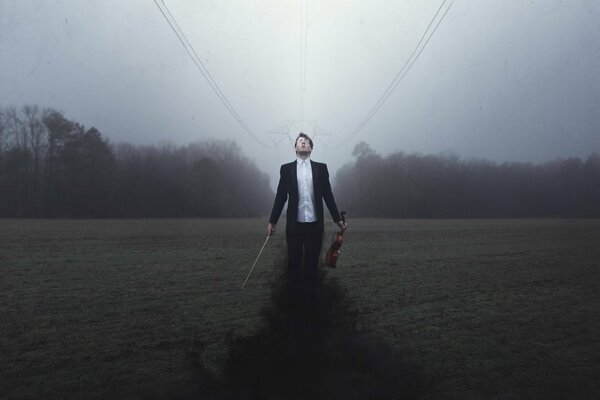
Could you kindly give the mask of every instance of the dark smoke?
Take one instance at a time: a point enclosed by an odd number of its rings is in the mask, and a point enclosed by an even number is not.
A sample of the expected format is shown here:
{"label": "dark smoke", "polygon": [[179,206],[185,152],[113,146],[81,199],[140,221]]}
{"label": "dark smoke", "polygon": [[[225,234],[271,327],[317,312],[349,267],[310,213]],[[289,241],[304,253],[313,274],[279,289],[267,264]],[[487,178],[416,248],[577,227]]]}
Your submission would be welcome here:
{"label": "dark smoke", "polygon": [[390,347],[361,331],[358,327],[357,313],[346,293],[334,279],[326,277],[326,273],[322,267],[315,290],[308,295],[296,289],[285,276],[273,283],[271,302],[262,310],[263,328],[251,336],[232,338],[228,341],[228,359],[219,376],[211,375],[201,362],[196,365],[198,376],[198,392],[185,398],[212,399],[254,399],[258,400],[275,399],[416,399],[419,392],[419,374],[416,367],[402,360]]}

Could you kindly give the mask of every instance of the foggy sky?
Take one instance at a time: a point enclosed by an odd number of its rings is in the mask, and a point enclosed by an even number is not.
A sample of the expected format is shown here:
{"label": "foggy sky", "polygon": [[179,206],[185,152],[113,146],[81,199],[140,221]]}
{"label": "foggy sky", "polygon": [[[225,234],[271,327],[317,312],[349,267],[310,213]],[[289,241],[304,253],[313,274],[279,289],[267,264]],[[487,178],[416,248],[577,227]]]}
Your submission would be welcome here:
{"label": "foggy sky", "polygon": [[[380,155],[396,151],[428,153],[453,152],[464,158],[482,158],[498,161],[542,161],[573,156],[584,157],[600,150],[600,23],[598,2],[591,0],[492,0],[486,1],[456,0],[419,59],[380,109],[356,137],[347,138],[370,111],[411,54],[443,0],[308,1],[164,0],[202,61],[235,110],[259,140],[275,147],[264,147],[240,127],[204,79],[152,0],[110,1],[106,0],[74,1],[0,0],[0,107],[33,104],[62,111],[66,117],[96,128],[113,143],[156,144],[166,140],[181,145],[210,137],[235,139],[276,185],[279,164],[294,160],[293,148],[286,134],[267,134],[273,130],[295,136],[300,129],[317,136],[312,159],[329,163],[331,174],[350,158],[355,143],[366,140]],[[305,98],[302,104],[303,39],[306,43]],[[309,22],[304,35],[303,22]],[[302,17],[305,4],[309,11]]]}

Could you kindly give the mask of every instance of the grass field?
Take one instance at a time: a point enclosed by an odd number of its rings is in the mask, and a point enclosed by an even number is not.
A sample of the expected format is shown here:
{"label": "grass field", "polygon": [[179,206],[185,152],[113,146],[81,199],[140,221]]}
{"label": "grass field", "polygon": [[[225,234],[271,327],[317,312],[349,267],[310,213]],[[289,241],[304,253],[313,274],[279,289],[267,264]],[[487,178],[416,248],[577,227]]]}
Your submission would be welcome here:
{"label": "grass field", "polygon": [[[263,242],[266,219],[223,220],[166,220],[103,220],[85,221],[45,220],[0,220],[0,399],[162,398],[195,382],[191,359],[200,356],[207,367],[217,372],[227,355],[226,336],[251,334],[261,325],[260,310],[270,299],[270,283],[278,275],[285,248],[283,225],[269,243],[244,291],[239,289]],[[328,271],[327,279],[337,279],[357,308],[361,326],[421,368],[424,399],[599,399],[600,391],[600,220],[351,220],[337,269]]]}

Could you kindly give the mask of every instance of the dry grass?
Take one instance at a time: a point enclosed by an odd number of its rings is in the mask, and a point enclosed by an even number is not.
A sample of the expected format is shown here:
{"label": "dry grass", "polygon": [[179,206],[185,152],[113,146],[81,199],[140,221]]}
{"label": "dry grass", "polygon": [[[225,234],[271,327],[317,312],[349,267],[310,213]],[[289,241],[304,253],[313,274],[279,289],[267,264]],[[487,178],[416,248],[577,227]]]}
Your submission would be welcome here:
{"label": "dry grass", "polygon": [[[285,245],[281,232],[271,240],[244,292],[239,288],[264,239],[265,220],[242,220],[176,220],[96,221],[0,220],[0,358],[0,399],[49,399],[164,397],[174,388],[188,387],[195,379],[190,359],[200,355],[208,368],[217,371],[226,356],[225,337],[231,333],[240,336],[257,331],[261,306],[270,300],[270,285]],[[483,220],[463,221],[354,220],[350,223],[338,268],[328,274],[346,288],[358,308],[361,325],[422,367],[429,388],[425,398],[477,399],[482,398],[525,399],[600,398],[600,312],[600,220]]]}

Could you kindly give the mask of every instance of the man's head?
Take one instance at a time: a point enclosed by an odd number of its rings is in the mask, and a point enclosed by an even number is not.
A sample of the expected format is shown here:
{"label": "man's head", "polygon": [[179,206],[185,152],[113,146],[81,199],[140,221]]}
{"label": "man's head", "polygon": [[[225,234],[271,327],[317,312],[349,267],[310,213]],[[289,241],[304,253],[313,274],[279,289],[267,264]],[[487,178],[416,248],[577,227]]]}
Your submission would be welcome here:
{"label": "man's head", "polygon": [[295,148],[297,155],[302,156],[309,156],[313,148],[313,142],[311,138],[307,134],[300,132],[296,139],[295,144]]}

